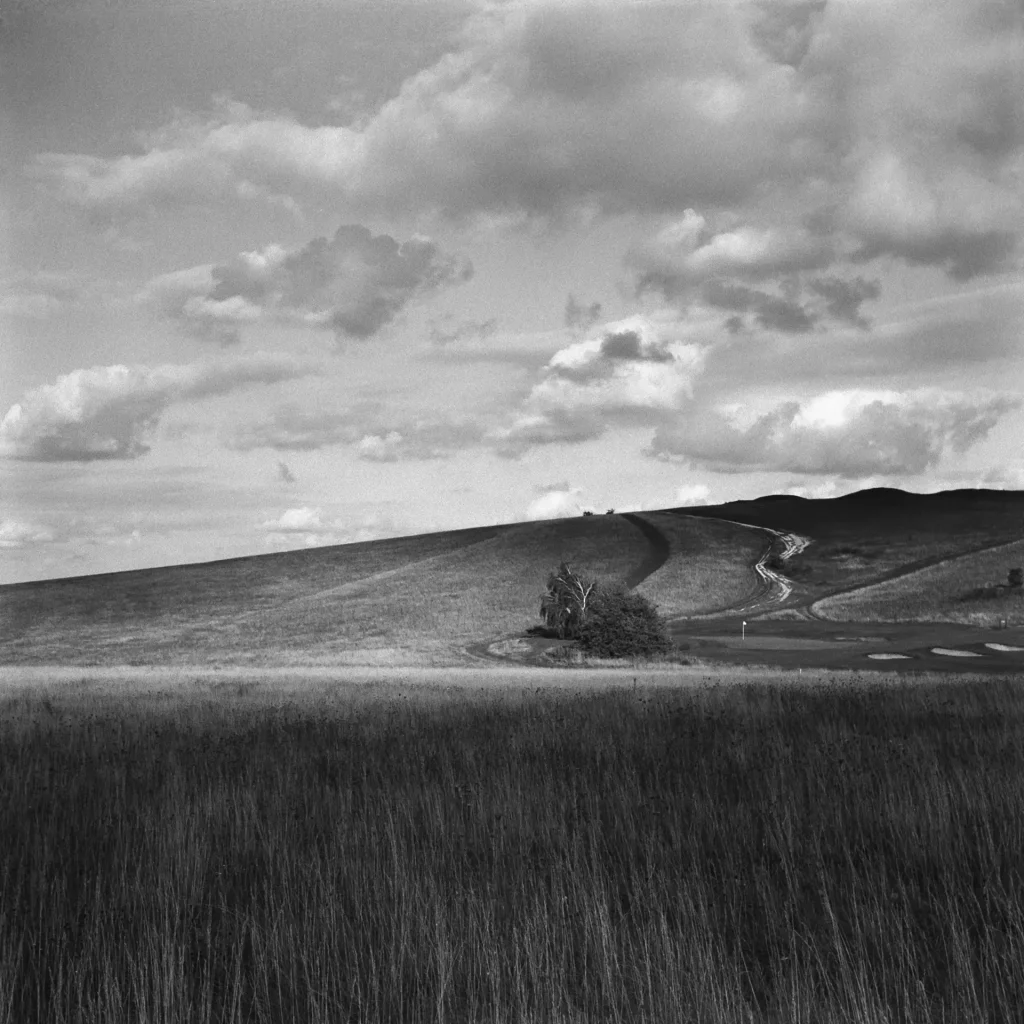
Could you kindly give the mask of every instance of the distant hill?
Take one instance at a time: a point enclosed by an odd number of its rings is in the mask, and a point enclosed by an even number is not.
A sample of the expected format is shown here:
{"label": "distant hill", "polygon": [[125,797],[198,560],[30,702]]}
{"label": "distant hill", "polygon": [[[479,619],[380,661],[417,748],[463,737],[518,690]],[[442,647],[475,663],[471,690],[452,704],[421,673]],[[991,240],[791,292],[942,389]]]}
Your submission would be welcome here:
{"label": "distant hill", "polygon": [[[785,606],[810,605],[813,601],[924,569],[942,560],[1024,538],[1024,492],[960,490],[924,496],[880,487],[835,499],[808,499],[783,494],[719,505],[502,525],[172,567],[0,586],[0,664],[448,664],[473,660],[472,646],[515,634],[535,623],[546,576],[563,558],[598,579],[633,583],[670,617],[728,613],[732,608],[754,615],[764,584],[753,566],[769,556],[771,537],[759,527],[808,538],[813,542],[781,567],[796,586]],[[837,605],[873,614],[864,601]]]}

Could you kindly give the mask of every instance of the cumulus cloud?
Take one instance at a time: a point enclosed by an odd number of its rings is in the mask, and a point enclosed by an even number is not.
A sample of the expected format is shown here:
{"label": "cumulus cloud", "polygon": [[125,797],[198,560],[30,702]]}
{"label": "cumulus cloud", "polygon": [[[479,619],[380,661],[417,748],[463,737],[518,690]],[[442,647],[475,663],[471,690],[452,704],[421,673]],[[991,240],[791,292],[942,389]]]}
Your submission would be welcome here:
{"label": "cumulus cloud", "polygon": [[285,510],[278,516],[270,518],[260,523],[258,528],[264,535],[264,541],[268,546],[278,548],[293,548],[297,545],[312,547],[349,543],[377,539],[384,536],[394,535],[397,531],[394,523],[378,515],[373,515],[356,522],[347,519],[329,518],[321,507],[304,506]]}
{"label": "cumulus cloud", "polygon": [[375,235],[363,225],[349,224],[341,226],[331,239],[321,237],[294,251],[273,244],[260,251],[243,253],[228,263],[195,267],[152,278],[137,297],[141,302],[199,337],[227,344],[238,342],[240,327],[263,320],[331,330],[340,338],[367,339],[393,321],[414,296],[472,277],[472,264],[442,253],[430,239],[417,236],[401,243],[387,234]]}
{"label": "cumulus cloud", "polygon": [[688,507],[708,504],[710,496],[710,488],[704,484],[683,484],[676,490],[674,498],[676,503],[682,507]]}
{"label": "cumulus cloud", "polygon": [[879,283],[856,276],[849,280],[836,273],[820,273],[837,260],[836,241],[806,227],[754,227],[746,223],[716,230],[704,216],[691,209],[678,220],[669,223],[650,240],[627,253],[626,262],[633,274],[636,295],[654,290],[666,300],[685,308],[695,303],[732,313],[725,326],[734,333],[748,325],[742,314],[751,314],[754,324],[767,330],[791,333],[806,333],[827,319],[864,328],[870,326],[860,310],[863,303],[880,295]]}
{"label": "cumulus cloud", "polygon": [[36,172],[79,206],[106,213],[154,204],[213,201],[234,195],[334,195],[388,209],[433,208],[452,214],[508,210],[548,213],[583,203],[609,209],[677,208],[682,190],[694,201],[725,202],[741,198],[762,181],[790,173],[809,157],[797,147],[808,107],[788,66],[779,63],[750,33],[748,19],[728,4],[623,5],[576,0],[549,0],[527,4],[491,5],[469,20],[455,50],[406,81],[398,94],[357,128],[305,126],[281,116],[261,116],[238,103],[223,103],[209,119],[181,118],[150,136],[145,153],[106,158],[77,154],[49,154],[37,161]]}
{"label": "cumulus cloud", "polygon": [[[805,210],[831,205],[833,233],[840,233],[866,258],[882,254],[943,268],[957,279],[992,272],[1013,262],[1024,225],[1020,172],[1024,134],[1019,70],[1024,60],[1019,8],[1012,0],[804,2],[622,4],[589,0],[533,0],[529,3],[487,4],[470,17],[450,53],[408,79],[394,97],[352,127],[306,125],[224,101],[207,118],[181,117],[143,139],[143,152],[111,157],[51,152],[38,158],[33,171],[68,201],[104,216],[156,206],[262,196],[284,202],[341,201],[381,213],[436,211],[455,217],[483,212],[548,216],[576,210],[678,214],[687,209],[735,209],[780,196],[794,197]],[[691,256],[706,267],[733,266],[773,242],[742,226]],[[777,258],[802,264],[813,255],[799,248]]]}
{"label": "cumulus cloud", "polygon": [[259,117],[245,104],[219,99],[211,117],[204,119],[190,115],[180,116],[160,129],[141,136],[145,153],[106,158],[83,154],[44,153],[37,158],[32,170],[41,180],[55,186],[63,199],[103,218],[151,208],[166,208],[264,196],[291,203],[293,192],[337,187],[357,164],[361,147],[358,134],[341,126],[306,127],[287,117]]}
{"label": "cumulus cloud", "polygon": [[8,410],[0,424],[0,456],[31,461],[84,461],[137,458],[149,452],[149,438],[165,410],[173,403],[207,398],[255,384],[271,384],[315,373],[315,366],[284,357],[262,355],[231,361],[149,367],[117,365],[79,369],[58,378],[55,383],[34,388]]}
{"label": "cumulus cloud", "polygon": [[516,457],[532,446],[559,442],[577,443],[599,437],[614,423],[651,423],[672,412],[691,393],[693,377],[698,373],[704,355],[696,345],[663,340],[649,321],[639,316],[607,325],[600,337],[577,342],[555,353],[543,370],[540,381],[531,389],[512,425],[491,436],[498,452]]}
{"label": "cumulus cloud", "polygon": [[523,518],[528,521],[546,520],[579,515],[585,510],[592,510],[589,506],[581,503],[582,491],[565,483],[552,485],[542,489],[542,493],[528,505]]}
{"label": "cumulus cloud", "polygon": [[323,522],[323,511],[317,507],[304,506],[285,510],[279,517],[265,521],[259,526],[266,534],[266,543],[273,545],[289,545],[298,542],[310,547],[340,542],[337,524]]}
{"label": "cumulus cloud", "polygon": [[1020,401],[1000,396],[973,397],[934,390],[911,392],[852,390],[827,392],[808,400],[783,402],[744,425],[736,414],[722,409],[697,408],[656,430],[649,454],[667,458],[677,458],[721,472],[738,472],[756,470],[811,474],[828,474],[851,478],[918,474],[935,466],[948,451],[961,453],[985,437],[1005,413],[1020,406]]}

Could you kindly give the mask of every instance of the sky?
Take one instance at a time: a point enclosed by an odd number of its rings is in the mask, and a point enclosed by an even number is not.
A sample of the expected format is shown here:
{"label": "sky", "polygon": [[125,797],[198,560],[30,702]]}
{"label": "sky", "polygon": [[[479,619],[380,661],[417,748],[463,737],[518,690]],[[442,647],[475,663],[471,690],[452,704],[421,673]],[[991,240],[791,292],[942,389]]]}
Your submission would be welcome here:
{"label": "sky", "polygon": [[825,498],[876,485],[926,492],[958,487],[1024,488],[1024,8],[1019,0],[507,0],[11,0],[0,23],[0,583],[139,568],[610,509],[653,509],[786,493]]}

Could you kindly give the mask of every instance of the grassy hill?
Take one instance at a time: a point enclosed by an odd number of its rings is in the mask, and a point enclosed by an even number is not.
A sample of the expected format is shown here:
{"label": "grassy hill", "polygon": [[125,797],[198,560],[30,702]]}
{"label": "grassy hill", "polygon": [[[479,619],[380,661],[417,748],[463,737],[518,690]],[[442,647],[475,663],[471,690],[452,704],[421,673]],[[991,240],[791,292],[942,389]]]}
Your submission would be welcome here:
{"label": "grassy hill", "polygon": [[[539,601],[548,572],[565,558],[597,579],[636,582],[637,572],[651,565],[651,542],[632,516],[604,515],[449,532],[249,557],[202,564],[13,585],[0,588],[0,664],[338,664],[443,664],[464,658],[465,645],[517,632],[538,621]],[[670,558],[646,582],[646,591],[673,613],[725,605],[744,596],[753,583],[750,566],[760,546],[756,533],[737,526],[644,514],[647,521],[662,521]]]}
{"label": "grassy hill", "polygon": [[850,589],[928,566],[940,560],[1024,538],[1024,492],[962,489],[924,495],[877,487],[834,499],[807,499],[786,495],[684,510],[691,515],[718,517],[795,533],[811,538],[812,544],[786,564],[785,573],[798,584],[795,595],[810,599]]}
{"label": "grassy hill", "polygon": [[814,542],[783,567],[797,585],[790,603],[811,603],[837,594],[821,613],[837,619],[927,616],[993,614],[994,604],[980,596],[980,611],[958,602],[964,592],[1005,578],[1006,565],[1024,562],[1018,548],[963,560],[969,553],[1024,540],[1024,493],[962,490],[926,496],[879,488],[828,501],[779,496],[715,506],[513,524],[257,556],[200,564],[0,586],[0,665],[450,664],[473,659],[467,647],[515,634],[537,622],[539,601],[548,572],[564,559],[593,577],[635,585],[671,618],[719,612],[747,601],[759,586],[752,566],[765,551],[765,534],[736,523],[801,534]]}
{"label": "grassy hill", "polygon": [[1024,539],[978,552],[963,555],[872,585],[816,602],[813,607],[814,614],[828,619],[868,621],[944,621],[987,626],[1002,621],[1009,625],[1024,625],[1024,591],[1005,587],[1008,568],[1024,566]]}

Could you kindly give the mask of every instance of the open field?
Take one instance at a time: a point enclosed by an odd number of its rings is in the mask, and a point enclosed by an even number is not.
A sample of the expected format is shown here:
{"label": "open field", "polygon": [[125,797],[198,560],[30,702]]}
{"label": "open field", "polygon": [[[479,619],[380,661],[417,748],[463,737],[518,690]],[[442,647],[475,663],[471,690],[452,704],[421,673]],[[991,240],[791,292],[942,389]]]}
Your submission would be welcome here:
{"label": "open field", "polygon": [[[1015,1021],[1024,1002],[1024,689],[1012,681],[923,680],[874,686],[845,674],[819,675],[815,685],[754,685],[746,673],[690,674],[690,685],[657,685],[648,673],[637,688],[608,686],[608,675],[570,672],[457,675],[446,688],[443,673],[317,672],[138,672],[65,669],[57,680],[38,669],[5,669],[0,708],[0,1022],[411,1021]],[[547,689],[548,676],[579,684]]]}
{"label": "open field", "polygon": [[818,601],[812,606],[815,614],[834,620],[891,621],[912,620],[945,621],[991,626],[1005,620],[1008,625],[1024,625],[1024,595],[1021,590],[984,593],[985,589],[1006,581],[1008,568],[1024,566],[1024,540],[992,549],[960,556],[888,581]]}
{"label": "open field", "polygon": [[[745,664],[762,663],[795,668],[875,668],[882,658],[901,671],[948,670],[948,658],[973,657],[977,671],[1024,670],[1022,652],[995,648],[1024,646],[1024,606],[1016,596],[960,600],[964,593],[1004,577],[1008,565],[1024,561],[1024,495],[1016,492],[963,491],[921,496],[881,488],[827,501],[778,496],[718,506],[524,523],[179,567],[0,587],[0,665],[45,665],[444,666],[471,665],[496,658],[546,664],[549,641],[523,636],[539,619],[538,607],[547,575],[563,559],[602,583],[623,582],[656,602],[687,660]],[[901,626],[852,645],[841,638],[855,622]],[[759,624],[750,632],[770,639],[769,647],[734,643],[745,618]],[[785,556],[782,534],[810,539]],[[1005,619],[1011,629],[998,637],[984,631]],[[936,629],[944,620],[958,629]]]}
{"label": "open field", "polygon": [[[536,621],[546,576],[563,558],[604,581],[625,580],[649,562],[650,542],[624,515],[602,515],[342,546],[199,565],[0,587],[0,663],[77,664],[273,663],[278,664],[452,664],[470,660],[461,651],[469,643],[520,631]],[[664,526],[672,557],[645,582],[646,591],[678,611],[722,606],[744,595],[754,579],[750,564],[757,558],[757,534],[726,524],[643,514]]]}

